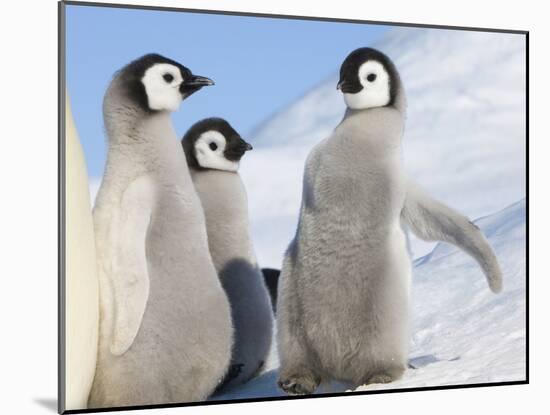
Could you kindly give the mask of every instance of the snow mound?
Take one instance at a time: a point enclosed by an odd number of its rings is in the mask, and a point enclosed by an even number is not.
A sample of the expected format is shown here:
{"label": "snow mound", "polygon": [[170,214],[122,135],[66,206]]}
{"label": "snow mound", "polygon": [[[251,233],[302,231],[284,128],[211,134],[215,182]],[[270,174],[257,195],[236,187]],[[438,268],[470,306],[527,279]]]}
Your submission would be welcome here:
{"label": "snow mound", "polygon": [[[357,390],[391,389],[525,380],[526,368],[526,201],[522,200],[495,214],[478,220],[477,224],[488,238],[497,255],[504,274],[504,291],[497,295],[490,292],[482,272],[474,260],[461,251],[444,244],[439,244],[432,253],[416,262],[413,273],[412,298],[412,317],[410,353],[410,363],[414,368],[407,371],[401,380],[389,384],[361,386]],[[276,369],[272,369],[242,386],[217,396],[212,399],[239,399],[256,398],[285,395],[276,387],[278,374]],[[317,393],[341,392],[347,390],[345,385],[333,383],[321,388]],[[276,356],[271,356],[272,367],[277,364]]]}

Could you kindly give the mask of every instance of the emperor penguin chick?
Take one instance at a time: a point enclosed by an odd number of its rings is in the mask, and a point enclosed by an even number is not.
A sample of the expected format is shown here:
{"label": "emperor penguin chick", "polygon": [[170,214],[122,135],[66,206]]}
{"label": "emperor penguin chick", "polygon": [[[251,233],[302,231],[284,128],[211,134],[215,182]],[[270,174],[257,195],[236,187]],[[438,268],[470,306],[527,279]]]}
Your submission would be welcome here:
{"label": "emperor penguin chick", "polygon": [[100,297],[100,327],[98,361],[89,402],[90,408],[144,405],[205,400],[225,376],[231,356],[232,329],[229,303],[220,283],[209,252],[204,215],[170,118],[170,112],[177,110],[182,100],[213,81],[195,75],[183,65],[153,53],[135,60],[116,73],[106,92],[103,105],[104,122],[108,139],[108,154],[105,172],[97,197],[93,214],[98,258]]}
{"label": "emperor penguin chick", "polygon": [[402,221],[425,238],[443,238],[459,245],[482,263],[491,288],[498,292],[500,272],[493,253],[483,235],[466,219],[428,198],[406,179],[402,163],[401,144],[405,118],[405,94],[397,69],[387,56],[372,48],[360,48],[351,53],[343,62],[337,87],[343,94],[347,109],[343,119],[331,135],[313,148],[306,162],[303,184],[303,192],[298,229],[285,255],[279,283],[277,310],[277,337],[280,365],[279,386],[289,394],[311,394],[321,381],[334,379],[355,384],[386,383],[400,378],[407,367],[409,314],[409,293],[411,266]]}
{"label": "emperor penguin chick", "polygon": [[256,259],[250,235],[246,190],[238,172],[240,158],[253,147],[243,140],[227,121],[219,118],[207,118],[193,125],[181,140],[187,159],[193,181],[204,210],[210,251],[215,266],[230,303],[234,328],[234,344],[230,368],[223,385],[223,389],[245,382],[258,373],[265,363],[271,344],[273,320],[272,306],[264,280]]}

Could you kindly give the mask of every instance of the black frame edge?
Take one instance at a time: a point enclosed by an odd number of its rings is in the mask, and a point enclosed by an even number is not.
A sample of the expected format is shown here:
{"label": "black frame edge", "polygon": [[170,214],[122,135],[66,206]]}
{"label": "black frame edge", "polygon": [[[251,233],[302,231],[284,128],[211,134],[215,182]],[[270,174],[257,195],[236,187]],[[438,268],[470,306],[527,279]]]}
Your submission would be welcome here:
{"label": "black frame edge", "polygon": [[420,387],[380,390],[347,392],[316,394],[318,395],[285,396],[236,399],[192,402],[182,403],[172,403],[153,405],[147,405],[101,408],[94,408],[79,410],[68,410],[63,413],[65,414],[99,413],[103,412],[126,411],[160,409],[176,408],[225,404],[235,404],[253,402],[265,402],[323,398],[370,395],[398,393],[419,392],[462,389],[501,386],[508,386],[525,385],[529,383],[525,380],[520,381],[498,382],[461,385],[451,385]]}
{"label": "black frame edge", "polygon": [[526,328],[526,382],[529,383],[529,377],[530,373],[529,364],[529,302],[530,295],[529,278],[529,143],[530,139],[529,134],[529,73],[529,32],[525,33],[526,61],[525,63],[526,67],[526,109],[525,107],[526,115],[526,137],[525,135],[526,143],[526,242],[525,240],[526,248]]}
{"label": "black frame edge", "polygon": [[450,30],[475,31],[517,34],[527,34],[528,30],[520,30],[493,28],[473,27],[419,23],[362,20],[360,19],[337,18],[317,16],[307,16],[276,14],[236,11],[230,11],[206,9],[183,8],[164,6],[154,6],[111,3],[89,2],[70,0],[63,1],[66,5],[96,7],[150,10],[172,12],[182,12],[204,14],[228,15],[233,16],[299,20],[310,20],[317,21],[383,25],[399,26],[423,28],[430,28]]}

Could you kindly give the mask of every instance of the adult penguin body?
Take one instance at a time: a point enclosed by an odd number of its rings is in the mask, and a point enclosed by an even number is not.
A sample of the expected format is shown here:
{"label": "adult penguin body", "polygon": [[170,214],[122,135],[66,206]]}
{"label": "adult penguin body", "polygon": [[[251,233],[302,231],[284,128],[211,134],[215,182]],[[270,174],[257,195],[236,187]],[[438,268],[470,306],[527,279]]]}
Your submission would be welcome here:
{"label": "adult penguin body", "polygon": [[[300,218],[297,232],[286,253],[279,283],[277,314],[278,349],[281,364],[279,386],[289,394],[304,394],[313,392],[321,381],[334,379],[349,382],[354,385],[391,382],[401,377],[407,367],[409,295],[411,264],[401,220],[426,239],[447,237],[463,247],[470,244],[478,248],[468,251],[483,264],[492,289],[498,292],[501,275],[493,253],[479,230],[459,214],[449,215],[450,209],[433,211],[433,200],[414,188],[405,176],[402,163],[401,145],[405,116],[405,95],[398,72],[388,57],[375,49],[361,48],[351,53],[342,64],[338,87],[344,94],[347,110],[344,118],[329,138],[319,143],[311,152],[306,162]],[[449,232],[457,232],[452,239]]]}
{"label": "adult penguin body", "polygon": [[65,382],[65,396],[60,399],[60,411],[86,409],[89,395],[95,373],[98,339],[99,302],[97,270],[93,224],[88,182],[88,176],[84,154],[72,114],[68,96],[67,94],[65,112],[65,158],[66,178],[65,187],[66,218],[65,233],[66,237],[65,248]]}
{"label": "adult penguin body", "polygon": [[223,389],[245,382],[258,373],[264,365],[271,345],[273,320],[272,308],[268,291],[256,259],[250,235],[246,190],[238,172],[239,163],[246,150],[252,149],[231,126],[227,121],[219,118],[208,118],[193,125],[182,139],[182,143],[188,162],[194,184],[201,201],[205,215],[209,246],[213,261],[231,306],[233,323],[235,330],[233,352],[229,371],[222,386]]}
{"label": "adult penguin body", "polygon": [[230,358],[232,339],[232,329],[229,305],[209,254],[204,216],[170,118],[170,112],[177,110],[182,100],[213,81],[194,75],[183,65],[158,55],[145,55],[122,68],[114,77],[105,95],[103,110],[108,142],[108,158],[102,183],[97,195],[93,214],[98,258],[100,291],[100,326],[98,363],[89,402],[91,408],[198,401],[207,398],[225,375]]}

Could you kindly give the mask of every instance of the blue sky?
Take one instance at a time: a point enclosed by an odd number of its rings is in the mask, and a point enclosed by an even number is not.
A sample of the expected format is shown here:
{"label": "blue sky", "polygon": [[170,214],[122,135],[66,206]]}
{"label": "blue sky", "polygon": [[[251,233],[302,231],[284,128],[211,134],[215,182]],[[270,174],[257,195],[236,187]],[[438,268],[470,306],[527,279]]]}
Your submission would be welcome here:
{"label": "blue sky", "polygon": [[103,171],[106,150],[101,107],[104,92],[114,72],[130,61],[146,53],[155,52],[180,62],[197,74],[207,76],[215,80],[216,86],[206,88],[189,98],[173,116],[176,131],[181,136],[194,122],[209,116],[225,117],[244,138],[248,137],[255,127],[271,115],[338,70],[340,64],[347,54],[355,48],[370,45],[388,30],[389,26],[343,23],[276,19],[161,11],[123,9],[68,5],[67,10],[67,83],[74,116],[84,150],[90,177],[100,177]]}

